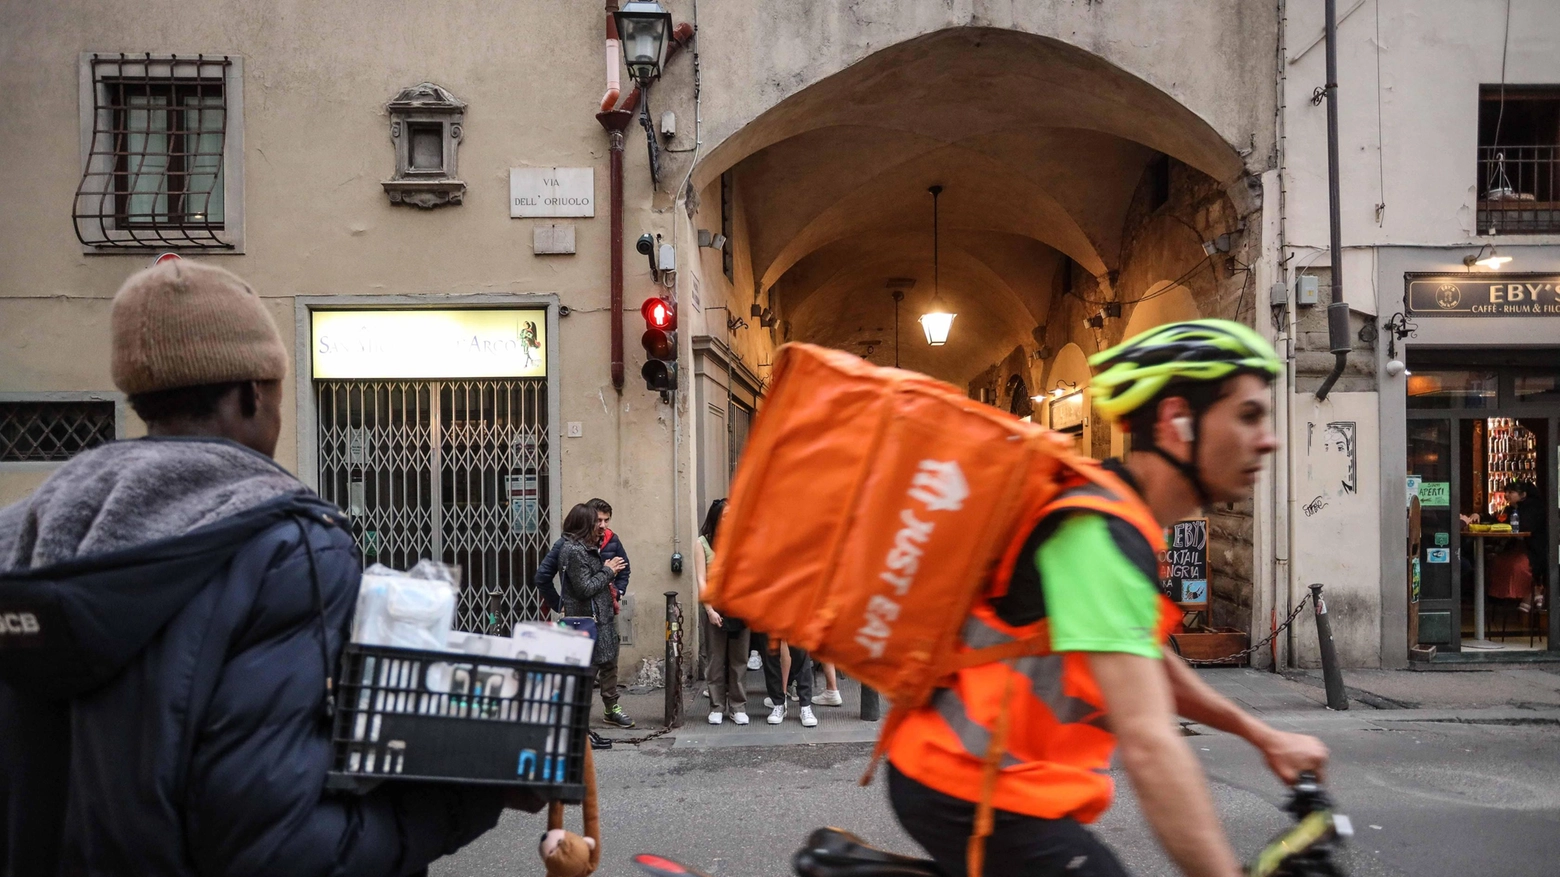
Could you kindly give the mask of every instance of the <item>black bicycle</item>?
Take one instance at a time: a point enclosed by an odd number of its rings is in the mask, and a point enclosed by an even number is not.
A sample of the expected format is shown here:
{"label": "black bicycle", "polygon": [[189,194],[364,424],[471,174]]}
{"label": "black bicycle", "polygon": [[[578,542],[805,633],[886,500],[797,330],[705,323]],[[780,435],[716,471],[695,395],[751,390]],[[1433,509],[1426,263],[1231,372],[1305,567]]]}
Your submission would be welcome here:
{"label": "black bicycle", "polygon": [[[1349,817],[1335,812],[1331,801],[1313,774],[1304,774],[1293,787],[1285,810],[1293,815],[1296,823],[1273,838],[1246,869],[1249,877],[1347,877],[1333,858],[1334,851],[1353,834]],[[881,851],[848,832],[832,828],[814,830],[806,845],[793,855],[793,872],[800,877],[946,877],[931,861]],[[700,872],[660,856],[641,854],[633,858],[634,863],[654,877],[708,877]]]}

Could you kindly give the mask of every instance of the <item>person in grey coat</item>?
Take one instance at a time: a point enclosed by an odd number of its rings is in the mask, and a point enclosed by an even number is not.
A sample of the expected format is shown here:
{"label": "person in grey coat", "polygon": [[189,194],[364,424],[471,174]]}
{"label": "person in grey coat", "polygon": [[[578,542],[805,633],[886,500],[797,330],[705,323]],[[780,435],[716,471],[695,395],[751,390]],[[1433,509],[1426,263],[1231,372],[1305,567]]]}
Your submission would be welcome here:
{"label": "person in grey coat", "polygon": [[583,503],[574,506],[565,518],[558,560],[563,578],[561,597],[565,616],[594,618],[597,632],[592,661],[595,666],[606,722],[620,727],[633,728],[635,723],[623,711],[619,703],[617,664],[620,640],[616,626],[614,579],[627,563],[621,558],[602,559],[600,526],[595,508]]}

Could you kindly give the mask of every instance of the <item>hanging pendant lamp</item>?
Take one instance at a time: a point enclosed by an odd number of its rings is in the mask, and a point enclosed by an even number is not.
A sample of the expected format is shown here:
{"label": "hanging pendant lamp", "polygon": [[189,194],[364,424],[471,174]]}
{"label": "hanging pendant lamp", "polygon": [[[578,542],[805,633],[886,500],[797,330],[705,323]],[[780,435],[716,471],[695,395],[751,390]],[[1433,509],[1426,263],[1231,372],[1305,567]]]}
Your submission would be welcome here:
{"label": "hanging pendant lamp", "polygon": [[933,198],[934,240],[934,294],[931,304],[931,310],[920,317],[919,321],[923,328],[928,344],[933,347],[946,345],[953,320],[958,315],[947,311],[940,297],[939,230],[938,201],[942,188],[939,184],[927,189]]}

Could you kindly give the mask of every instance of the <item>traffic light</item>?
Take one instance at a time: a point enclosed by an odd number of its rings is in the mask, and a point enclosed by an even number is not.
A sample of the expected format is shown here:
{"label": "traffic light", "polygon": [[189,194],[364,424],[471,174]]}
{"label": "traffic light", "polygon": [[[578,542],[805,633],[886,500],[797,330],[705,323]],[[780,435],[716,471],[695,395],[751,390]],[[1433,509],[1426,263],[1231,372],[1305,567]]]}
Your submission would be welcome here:
{"label": "traffic light", "polygon": [[678,372],[676,330],[677,323],[675,303],[659,296],[647,299],[640,309],[646,323],[646,329],[642,337],[642,344],[648,356],[642,371],[648,389],[666,394],[676,389]]}

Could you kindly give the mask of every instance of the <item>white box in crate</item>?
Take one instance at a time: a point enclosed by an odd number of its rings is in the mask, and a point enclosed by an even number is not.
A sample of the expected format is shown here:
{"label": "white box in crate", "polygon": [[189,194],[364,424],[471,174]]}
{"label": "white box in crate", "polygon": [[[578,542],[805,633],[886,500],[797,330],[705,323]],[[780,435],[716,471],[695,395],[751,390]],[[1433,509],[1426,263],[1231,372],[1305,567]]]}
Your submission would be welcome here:
{"label": "white box in crate", "polygon": [[456,631],[452,631],[447,637],[447,649],[451,651],[474,655],[485,655],[509,659],[517,658],[518,643],[512,638]]}
{"label": "white box in crate", "polygon": [[523,623],[515,626],[512,638],[516,645],[515,658],[575,666],[587,666],[590,662],[595,640],[585,633],[567,628],[537,623]]}

